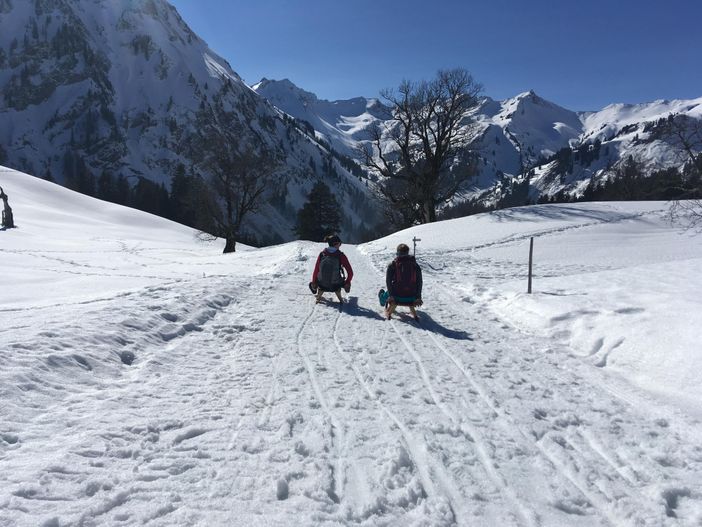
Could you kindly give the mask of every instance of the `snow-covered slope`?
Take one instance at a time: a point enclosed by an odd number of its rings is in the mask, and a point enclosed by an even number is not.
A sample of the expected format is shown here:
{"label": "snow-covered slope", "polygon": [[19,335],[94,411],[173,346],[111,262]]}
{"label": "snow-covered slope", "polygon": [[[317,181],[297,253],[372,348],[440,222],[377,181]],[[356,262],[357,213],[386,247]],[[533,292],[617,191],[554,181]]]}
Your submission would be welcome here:
{"label": "snow-covered slope", "polygon": [[485,125],[499,127],[510,145],[522,154],[524,165],[531,165],[539,156],[548,157],[580,136],[583,130],[583,125],[577,113],[561,107],[543,99],[531,91],[498,103],[487,98],[474,113],[476,120]]}
{"label": "snow-covered slope", "polygon": [[309,123],[319,135],[338,152],[353,158],[358,157],[356,150],[358,143],[369,139],[369,131],[373,124],[390,119],[389,110],[376,99],[369,99],[362,97],[346,100],[327,101],[318,99],[315,95],[299,88],[287,79],[280,81],[263,79],[251,88],[265,98],[272,104],[295,118]]}
{"label": "snow-covered slope", "polygon": [[[344,234],[353,238],[361,228],[371,226],[375,209],[366,187],[311,137],[288,120],[241,81],[230,65],[194,33],[166,0],[43,0],[35,2],[13,1],[0,3],[0,148],[0,163],[43,177],[49,176],[61,183],[82,181],[86,173],[96,178],[104,174],[128,177],[133,184],[140,176],[167,185],[181,163],[187,172],[208,176],[221,149],[241,152],[256,150],[277,161],[279,167],[270,184],[269,202],[246,228],[268,240],[291,240],[295,215],[315,181],[322,179],[333,189],[343,207]],[[362,201],[366,208],[351,205]]]}
{"label": "snow-covered slope", "polygon": [[[335,304],[315,305],[306,287],[320,245],[302,242],[220,255],[221,245],[201,245],[190,230],[150,215],[100,202],[24,174],[0,169],[0,184],[9,196],[18,228],[0,232],[0,526],[115,525],[310,525],[695,526],[702,522],[702,414],[697,328],[702,325],[700,300],[702,244],[662,220],[663,203],[619,203],[524,207],[414,228],[358,247],[342,245],[355,270],[351,293],[341,311]],[[397,243],[415,238],[424,280],[422,322],[381,319],[376,294]],[[535,236],[534,294],[525,294],[528,239]]]}
{"label": "snow-covered slope", "polygon": [[590,140],[599,139],[603,141],[618,134],[620,130],[631,125],[639,125],[646,122],[655,122],[666,118],[672,114],[681,114],[700,119],[702,115],[702,97],[690,100],[658,100],[654,102],[634,105],[628,104],[612,104],[597,112],[585,112],[580,115],[585,126],[584,139]]}
{"label": "snow-covered slope", "polygon": [[475,185],[476,189],[485,189],[495,184],[503,175],[518,175],[536,164],[538,160],[548,158],[577,139],[583,131],[583,125],[578,114],[547,101],[530,91],[504,101],[497,101],[487,98],[471,113],[477,123],[476,138],[470,147],[477,151],[482,161],[479,165],[479,174]]}

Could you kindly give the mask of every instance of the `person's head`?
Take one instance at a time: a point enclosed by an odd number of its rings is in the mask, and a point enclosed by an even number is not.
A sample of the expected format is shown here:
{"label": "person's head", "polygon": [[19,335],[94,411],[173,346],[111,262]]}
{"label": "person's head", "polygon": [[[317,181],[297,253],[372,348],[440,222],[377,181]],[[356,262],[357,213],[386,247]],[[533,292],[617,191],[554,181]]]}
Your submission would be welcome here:
{"label": "person's head", "polygon": [[402,243],[397,246],[397,256],[404,256],[409,254],[409,246],[403,243]]}
{"label": "person's head", "polygon": [[334,234],[335,235],[327,235],[324,240],[328,243],[329,247],[339,247],[341,244],[341,240],[339,236]]}

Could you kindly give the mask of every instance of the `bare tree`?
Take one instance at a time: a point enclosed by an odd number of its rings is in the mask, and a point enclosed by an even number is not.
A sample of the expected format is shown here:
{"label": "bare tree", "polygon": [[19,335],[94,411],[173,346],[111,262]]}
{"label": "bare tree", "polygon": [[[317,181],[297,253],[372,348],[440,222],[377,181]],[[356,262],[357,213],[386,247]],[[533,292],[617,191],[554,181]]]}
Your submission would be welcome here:
{"label": "bare tree", "polygon": [[211,236],[225,238],[224,253],[235,252],[238,238],[245,218],[258,210],[266,190],[270,184],[270,178],[277,166],[276,160],[266,152],[258,153],[251,150],[239,153],[229,149],[218,149],[217,155],[209,159],[205,164],[211,174],[206,191],[207,195],[200,205],[205,209],[200,212],[204,213],[206,229]]}
{"label": "bare tree", "polygon": [[0,186],[0,198],[3,203],[2,217],[2,221],[1,226],[7,229],[15,227],[14,222],[12,210],[10,206],[9,207],[8,196]]}
{"label": "bare tree", "polygon": [[469,110],[477,106],[482,88],[465,69],[440,70],[434,80],[415,83],[404,80],[397,90],[384,90],[381,94],[391,109],[393,119],[381,128],[377,126],[372,130],[370,142],[361,147],[361,154],[367,167],[382,176],[379,188],[399,223],[411,224],[435,222],[437,207],[451,199],[474,172],[474,158],[467,150],[470,119],[467,114]]}
{"label": "bare tree", "polygon": [[671,222],[681,225],[685,228],[698,231],[702,230],[702,119],[698,119],[685,115],[669,115],[663,128],[663,133],[668,142],[679,151],[685,160],[683,167],[684,187],[685,199],[678,199],[671,202],[668,212],[668,217]]}
{"label": "bare tree", "polygon": [[681,153],[685,159],[685,163],[690,173],[697,177],[702,177],[702,119],[698,119],[682,114],[674,115],[669,116],[663,127],[663,131],[669,143]]}
{"label": "bare tree", "polygon": [[667,218],[672,224],[680,226],[684,229],[691,231],[702,232],[702,200],[698,199],[691,199],[687,200],[675,200],[671,202],[666,215]]}

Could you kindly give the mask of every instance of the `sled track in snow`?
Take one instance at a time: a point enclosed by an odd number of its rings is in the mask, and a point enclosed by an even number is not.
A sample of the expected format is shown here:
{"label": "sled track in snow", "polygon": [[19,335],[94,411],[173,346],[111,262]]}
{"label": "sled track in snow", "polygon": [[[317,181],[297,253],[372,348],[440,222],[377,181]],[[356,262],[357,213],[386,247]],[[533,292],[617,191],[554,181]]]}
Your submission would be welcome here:
{"label": "sled track in snow", "polygon": [[[422,327],[423,333],[427,334],[436,349],[453,363],[477,395],[479,400],[500,418],[499,423],[505,434],[511,435],[518,434],[522,443],[529,446],[531,451],[538,454],[548,462],[586,498],[589,503],[596,508],[602,518],[607,520],[613,526],[637,524],[629,516],[630,511],[618,508],[617,503],[621,498],[615,501],[595,482],[588,481],[587,475],[589,467],[601,465],[600,472],[608,476],[608,482],[619,481],[623,484],[616,485],[616,492],[623,492],[630,500],[632,506],[645,507],[648,517],[655,517],[657,511],[650,506],[650,497],[642,494],[637,482],[633,481],[629,475],[606,454],[603,447],[598,445],[587,431],[573,430],[557,431],[551,430],[538,439],[523,430],[517,422],[501,409],[500,405],[493,402],[485,388],[451,351],[429,330]],[[547,447],[552,444],[559,444],[558,448],[552,453]],[[632,486],[637,492],[632,492]],[[641,525],[650,525],[645,522]]]}
{"label": "sled track in snow", "polygon": [[[626,482],[616,487],[619,491],[625,488],[625,494],[633,503],[640,504],[650,502],[650,498],[631,495],[631,483],[617,466],[589,441],[572,439],[576,444],[572,445],[571,438],[563,439],[570,450],[562,446],[558,448],[568,455],[551,452],[544,441],[560,441],[561,437],[551,438],[548,434],[537,440],[519,426],[517,422],[501,409],[499,404],[490,397],[487,389],[476,380],[474,376],[440,340],[420,323],[420,331],[429,336],[430,346],[436,350],[456,367],[471,389],[477,394],[477,398],[490,412],[499,417],[500,427],[507,436],[511,437],[556,470],[596,511],[596,516],[612,525],[632,524],[626,510],[619,510],[616,503],[594,483],[587,480],[585,475],[579,477],[581,467],[597,459],[599,464],[605,464],[608,469],[606,473],[615,479]],[[454,424],[463,426],[473,438],[480,462],[492,482],[512,504],[523,525],[537,526],[541,524],[540,516],[524,503],[495,468],[487,443],[476,426],[466,420],[460,419],[448,409],[432,382],[423,360],[416,348],[397,326],[395,321],[391,321],[394,332],[398,335],[408,353],[414,360],[425,388],[440,411]],[[513,243],[529,237],[516,237],[499,241],[498,244]],[[464,406],[470,407],[469,403],[461,396]],[[545,234],[563,230],[558,229],[538,234]],[[623,219],[631,219],[641,215],[637,214]],[[371,266],[380,272],[371,261]],[[582,449],[590,449],[591,454]],[[452,505],[457,502],[453,498]]]}
{"label": "sled track in snow", "polygon": [[[441,411],[455,426],[462,425],[467,427],[475,442],[478,457],[483,468],[495,487],[501,489],[514,508],[523,525],[538,527],[540,522],[536,513],[521,502],[503,478],[498,474],[493,465],[485,443],[475,427],[467,424],[464,420],[458,419],[456,415],[450,412],[435,389],[420,356],[408,340],[397,327],[396,322],[391,320],[387,322],[391,326],[402,342],[405,348],[413,358],[417,366],[425,388],[429,393],[434,403]],[[435,461],[433,465],[434,469],[440,473],[445,493],[449,498],[455,519],[460,522],[460,518],[456,518],[456,511],[462,509],[461,505],[465,500],[458,489],[458,485],[446,471],[442,463]],[[375,397],[370,392],[365,382],[360,379],[373,399],[377,401],[385,412],[399,427],[407,442],[410,437],[410,433],[405,426],[400,426],[399,420]],[[474,383],[470,384],[489,402],[485,391]],[[419,454],[416,449],[410,449],[413,460],[418,461]],[[370,268],[381,274],[370,258],[367,258]],[[494,405],[490,402],[489,407],[494,411]],[[422,472],[428,474],[426,466]],[[461,516],[466,516],[461,510]],[[354,372],[359,376],[355,367]],[[423,474],[423,485],[425,478]],[[412,444],[408,442],[408,446]]]}
{"label": "sled track in snow", "polygon": [[[586,490],[582,484],[571,477],[564,465],[560,463],[540,445],[521,430],[517,423],[502,412],[498,405],[494,404],[490,399],[484,387],[479,384],[454,355],[445,348],[431,332],[422,328],[430,337],[436,348],[442,352],[458,369],[478,395],[479,399],[493,412],[504,420],[511,422],[511,430],[516,430],[524,441],[529,444],[554,466],[558,469],[559,473],[571,482],[588,500],[599,509],[603,516],[609,520],[612,525],[621,525],[622,519],[612,516],[608,511],[609,507],[599,499]],[[482,447],[484,457],[483,462],[485,466],[490,468],[489,472],[500,482],[500,486],[509,496],[512,501],[522,508],[523,506],[504,480],[490,467],[490,459]],[[538,519],[533,511],[524,511],[531,525],[539,525]],[[476,434],[476,441],[480,435],[474,426],[468,424],[471,434]]]}
{"label": "sled track in snow", "polygon": [[[305,366],[316,397],[320,405],[326,414],[330,422],[330,432],[332,447],[336,454],[337,460],[336,467],[330,466],[332,473],[333,490],[328,494],[334,502],[338,503],[342,500],[341,487],[343,484],[342,477],[338,477],[344,473],[344,458],[340,451],[340,445],[345,445],[344,433],[344,429],[332,411],[321,387],[312,363],[309,357],[305,352],[302,337],[305,329],[316,310],[317,304],[313,304],[310,311],[300,325],[296,334],[296,343],[297,351]],[[341,310],[337,314],[337,320],[334,326],[336,331],[336,323],[341,315]]]}
{"label": "sled track in snow", "polygon": [[[539,525],[538,515],[532,510],[525,506],[512,490],[504,479],[495,469],[488,451],[486,443],[475,426],[471,425],[468,421],[459,419],[456,415],[449,411],[435,390],[420,356],[408,340],[398,329],[394,321],[391,321],[393,328],[402,341],[404,346],[414,359],[423,379],[425,387],[430,394],[436,405],[455,426],[465,426],[475,443],[478,456],[483,467],[495,486],[502,491],[513,505],[521,519],[523,524],[535,527]],[[450,354],[445,349],[440,348],[463,372],[470,382],[470,377]],[[481,389],[472,381],[471,385],[481,394]],[[437,346],[441,346],[433,335],[428,332]],[[496,411],[490,403],[491,410]]]}
{"label": "sled track in snow", "polygon": [[400,420],[395,413],[384,404],[379,396],[366,381],[353,360],[347,357],[348,352],[344,350],[339,341],[337,329],[341,316],[336,321],[333,335],[336,348],[339,354],[353,371],[358,383],[364,390],[368,396],[390,420],[401,433],[409,454],[419,473],[422,485],[426,491],[432,494],[438,494],[432,482],[432,474],[440,481],[443,495],[447,497],[456,523],[461,524],[461,516],[456,516],[456,511],[462,509],[461,503],[464,501],[457,484],[446,471],[441,463],[433,458],[427,451],[426,446],[416,439],[405,423]]}

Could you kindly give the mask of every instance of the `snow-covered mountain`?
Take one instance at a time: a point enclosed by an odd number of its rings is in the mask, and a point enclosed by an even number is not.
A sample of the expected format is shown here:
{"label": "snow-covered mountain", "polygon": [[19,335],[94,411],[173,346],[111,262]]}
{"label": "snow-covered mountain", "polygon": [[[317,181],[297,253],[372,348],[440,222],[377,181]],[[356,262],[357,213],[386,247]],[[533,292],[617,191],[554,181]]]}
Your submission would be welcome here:
{"label": "snow-covered mountain", "polygon": [[[579,193],[590,179],[633,155],[649,171],[681,165],[683,161],[678,152],[661,137],[651,133],[656,123],[672,114],[681,114],[702,120],[702,98],[691,100],[659,101],[636,105],[613,104],[597,112],[576,112],[552,103],[529,91],[503,101],[497,101],[486,97],[471,114],[475,121],[471,134],[474,138],[470,146],[480,157],[479,171],[470,195],[480,194],[505,180],[524,178],[529,170],[534,170],[530,180],[532,198],[564,191]],[[264,80],[254,86],[255,90],[283,111],[307,122],[338,151],[357,157],[357,144],[368,139],[367,128],[389,118],[390,112],[376,99],[357,98],[346,101],[319,101],[316,96],[297,87],[288,80],[278,81]],[[573,150],[575,157],[566,174],[557,163],[550,162],[556,154],[565,149]]]}
{"label": "snow-covered mountain", "polygon": [[[358,246],[343,244],[355,272],[347,304],[316,304],[306,285],[321,245],[300,241],[221,255],[222,241],[207,245],[196,240],[194,230],[143,212],[99,201],[34,177],[0,168],[0,182],[14,210],[17,229],[0,230],[0,523],[6,527],[120,526],[311,526],[698,527],[702,521],[702,356],[699,352],[699,329],[702,324],[702,245],[664,220],[665,202],[588,203],[523,207],[419,226]],[[384,321],[376,296],[398,243],[415,238],[425,284],[419,325],[402,315]],[[533,294],[525,294],[529,238],[535,237]]]}
{"label": "snow-covered mountain", "polygon": [[577,113],[561,107],[542,98],[531,91],[520,94],[513,98],[502,101],[497,101],[487,98],[471,113],[477,124],[474,134],[475,138],[471,147],[477,150],[480,160],[478,180],[475,185],[479,189],[488,188],[501,178],[503,174],[515,176],[532,167],[537,161],[546,159],[561,149],[578,140],[583,131],[583,124]]}
{"label": "snow-covered mountain", "polygon": [[[663,131],[667,119],[671,116],[683,116],[695,122],[702,122],[702,97],[689,100],[661,100],[640,104],[612,104],[597,112],[580,112],[578,115],[582,123],[582,130],[579,136],[569,142],[568,163],[559,164],[558,160],[534,165],[534,172],[530,181],[533,190],[540,194],[551,195],[564,191],[578,195],[593,178],[611,177],[612,170],[622,165],[629,159],[635,160],[646,174],[659,170],[670,168],[681,169],[689,159],[674,136]],[[698,154],[702,151],[702,135],[693,139],[692,150]]]}
{"label": "snow-covered mountain", "polygon": [[318,135],[338,152],[350,157],[357,157],[356,150],[358,143],[369,139],[368,131],[373,124],[390,119],[390,112],[379,100],[360,97],[348,100],[340,100],[330,101],[319,99],[312,93],[300,89],[287,79],[280,81],[264,79],[251,88],[274,105],[295,118],[310,124]]}
{"label": "snow-covered mountain", "polygon": [[276,159],[280,167],[271,183],[269,202],[249,227],[269,241],[291,239],[294,216],[314,182],[322,178],[333,190],[344,208],[344,231],[349,237],[373,223],[375,209],[366,187],[297,123],[283,115],[248,87],[230,66],[195,34],[166,0],[3,0],[0,7],[0,163],[63,182],[86,171],[97,177],[104,173],[130,178],[132,182],[141,176],[166,185],[180,163],[189,171],[208,175],[207,159],[217,155],[216,147],[225,140],[228,148],[239,151],[257,149]]}

